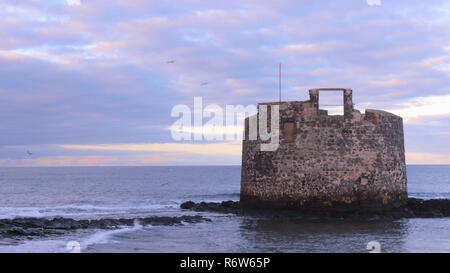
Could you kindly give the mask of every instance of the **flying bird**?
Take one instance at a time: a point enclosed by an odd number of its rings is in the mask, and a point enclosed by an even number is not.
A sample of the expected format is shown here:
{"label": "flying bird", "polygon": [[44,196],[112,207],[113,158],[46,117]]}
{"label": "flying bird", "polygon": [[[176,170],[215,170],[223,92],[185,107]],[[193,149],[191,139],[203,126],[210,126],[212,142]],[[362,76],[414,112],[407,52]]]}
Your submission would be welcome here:
{"label": "flying bird", "polygon": [[170,60],[166,62],[169,64],[175,63],[175,60]]}
{"label": "flying bird", "polygon": [[200,84],[200,86],[204,86],[210,83],[208,82],[204,82]]}
{"label": "flying bird", "polygon": [[28,156],[32,156],[34,154],[28,150],[27,151]]}

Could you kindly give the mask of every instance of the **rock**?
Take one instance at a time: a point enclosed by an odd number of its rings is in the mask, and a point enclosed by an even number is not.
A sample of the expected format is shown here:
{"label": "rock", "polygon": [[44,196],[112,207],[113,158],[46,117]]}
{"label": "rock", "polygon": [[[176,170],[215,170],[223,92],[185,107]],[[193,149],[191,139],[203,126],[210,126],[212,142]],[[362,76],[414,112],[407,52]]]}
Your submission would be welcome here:
{"label": "rock", "polygon": [[235,213],[239,212],[240,208],[239,202],[231,201],[224,201],[220,203],[210,202],[205,202],[195,203],[191,201],[187,201],[189,202],[182,203],[179,208],[186,209],[187,209],[195,211],[209,211],[227,213]]}
{"label": "rock", "polygon": [[423,218],[450,217],[450,199],[434,199],[426,200],[414,198],[409,198],[407,206],[412,212],[414,214],[418,217]]}
{"label": "rock", "polygon": [[192,209],[196,204],[192,201],[189,201],[182,203],[180,206],[181,209]]}
{"label": "rock", "polygon": [[26,229],[18,227],[13,227],[6,230],[6,234],[8,234],[14,236],[40,236],[44,234],[44,233],[43,229],[35,228]]}
{"label": "rock", "polygon": [[212,220],[198,215],[193,216],[187,215],[184,216],[170,217],[163,217],[159,216],[136,218],[123,218],[119,219],[109,218],[90,220],[78,220],[67,218],[58,217],[51,219],[28,217],[30,218],[0,219],[0,238],[7,237],[36,236],[43,236],[55,234],[63,234],[63,233],[79,229],[114,229],[123,226],[133,226],[137,222],[142,225],[183,225],[183,223],[197,223]]}
{"label": "rock", "polygon": [[383,219],[416,218],[427,218],[450,217],[450,199],[436,199],[426,200],[414,198],[409,198],[406,205],[398,208],[385,211],[380,211],[370,212],[364,211],[342,212],[343,213],[321,211],[319,212],[315,212],[296,210],[292,210],[272,209],[268,210],[262,209],[255,210],[247,209],[243,210],[238,201],[225,201],[220,203],[214,202],[203,202],[197,203],[190,201],[181,204],[180,208],[196,211],[205,211],[240,214],[252,214],[256,213],[260,215],[282,215],[287,217],[292,216],[310,216],[326,218],[360,218]]}

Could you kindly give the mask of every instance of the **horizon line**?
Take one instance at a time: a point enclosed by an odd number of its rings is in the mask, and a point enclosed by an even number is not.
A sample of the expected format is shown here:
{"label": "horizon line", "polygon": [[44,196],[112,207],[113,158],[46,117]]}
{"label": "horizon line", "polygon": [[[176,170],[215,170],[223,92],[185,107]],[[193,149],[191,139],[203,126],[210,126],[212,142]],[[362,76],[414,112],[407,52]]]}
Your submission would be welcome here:
{"label": "horizon line", "polygon": [[[225,164],[219,164],[215,165],[113,165],[109,166],[101,165],[96,165],[74,166],[69,165],[65,166],[0,166],[0,168],[59,168],[57,167],[66,168],[74,168],[81,167],[79,168],[90,167],[242,167],[242,165],[232,164],[229,165]],[[450,164],[417,164],[411,163],[413,164],[406,164],[406,166],[450,166]]]}

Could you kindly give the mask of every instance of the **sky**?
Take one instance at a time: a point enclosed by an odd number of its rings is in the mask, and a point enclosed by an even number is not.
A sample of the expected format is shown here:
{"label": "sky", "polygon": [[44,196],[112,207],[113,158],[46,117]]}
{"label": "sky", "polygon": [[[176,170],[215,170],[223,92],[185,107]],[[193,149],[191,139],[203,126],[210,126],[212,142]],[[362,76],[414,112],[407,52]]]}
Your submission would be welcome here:
{"label": "sky", "polygon": [[241,0],[237,1],[161,0],[1,0],[0,6],[0,166],[74,166],[181,165],[238,165],[241,161],[241,142],[224,140],[204,141],[174,141],[170,129],[177,118],[171,115],[174,106],[182,104],[193,107],[194,97],[201,97],[204,105],[250,105],[278,99],[278,64],[282,63],[283,100],[306,100],[308,88],[327,87],[352,87],[356,109],[383,109],[404,117],[407,164],[450,164],[450,1],[388,0],[375,1],[359,0],[334,1],[308,0]]}

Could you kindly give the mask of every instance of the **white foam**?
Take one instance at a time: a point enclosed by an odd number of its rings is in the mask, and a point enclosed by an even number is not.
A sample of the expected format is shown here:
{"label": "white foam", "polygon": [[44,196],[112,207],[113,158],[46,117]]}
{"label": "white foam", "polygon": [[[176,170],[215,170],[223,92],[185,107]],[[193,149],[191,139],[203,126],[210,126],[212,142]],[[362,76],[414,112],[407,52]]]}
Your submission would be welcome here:
{"label": "white foam", "polygon": [[63,240],[59,239],[57,240],[34,240],[26,241],[16,245],[0,245],[0,253],[54,253],[67,252],[66,247],[68,240]]}
{"label": "white foam", "polygon": [[18,217],[48,217],[63,216],[67,217],[72,216],[107,215],[116,214],[135,213],[178,209],[182,201],[163,201],[158,203],[159,202],[128,203],[130,204],[124,203],[116,205],[101,206],[90,204],[85,204],[81,205],[77,204],[72,204],[50,207],[0,207],[0,219],[10,219]]}
{"label": "white foam", "polygon": [[[0,253],[67,253],[71,251],[67,249],[67,244],[70,242],[79,242],[82,252],[92,245],[98,244],[115,243],[120,243],[114,240],[114,235],[122,233],[132,232],[143,229],[143,227],[136,218],[132,227],[125,226],[118,229],[105,231],[103,230],[95,230],[93,234],[86,236],[85,234],[84,238],[75,238],[73,235],[64,239],[36,240],[28,241],[24,241],[18,244],[0,245]],[[148,224],[146,228],[150,227]]]}
{"label": "white foam", "polygon": [[[97,216],[101,217],[106,215],[110,216],[127,214],[128,215],[144,215],[150,212],[165,212],[178,211],[180,204],[187,200],[172,200],[166,201],[160,200],[150,201],[152,200],[145,201],[112,203],[71,204],[55,206],[38,207],[0,207],[0,219],[10,219],[20,217],[34,217],[38,218],[47,217],[54,217],[58,216],[62,217],[81,218],[92,218],[89,216]],[[188,200],[192,199],[196,202],[217,202],[230,200],[230,198],[225,198],[233,196],[236,197],[234,193],[233,194],[211,195],[198,196],[198,198],[187,198]],[[224,200],[215,199],[215,197],[222,197]],[[233,198],[231,199],[236,201],[239,199]]]}
{"label": "white foam", "polygon": [[430,199],[446,199],[450,198],[450,193],[446,192],[438,193],[417,192],[413,192],[408,194],[410,198]]}
{"label": "white foam", "polygon": [[133,227],[123,227],[119,229],[115,230],[105,231],[100,231],[81,241],[80,243],[82,250],[85,249],[91,245],[98,244],[115,243],[119,243],[113,239],[113,235],[119,234],[121,233],[132,232],[138,230],[140,230],[144,227],[135,221],[135,223]]}

